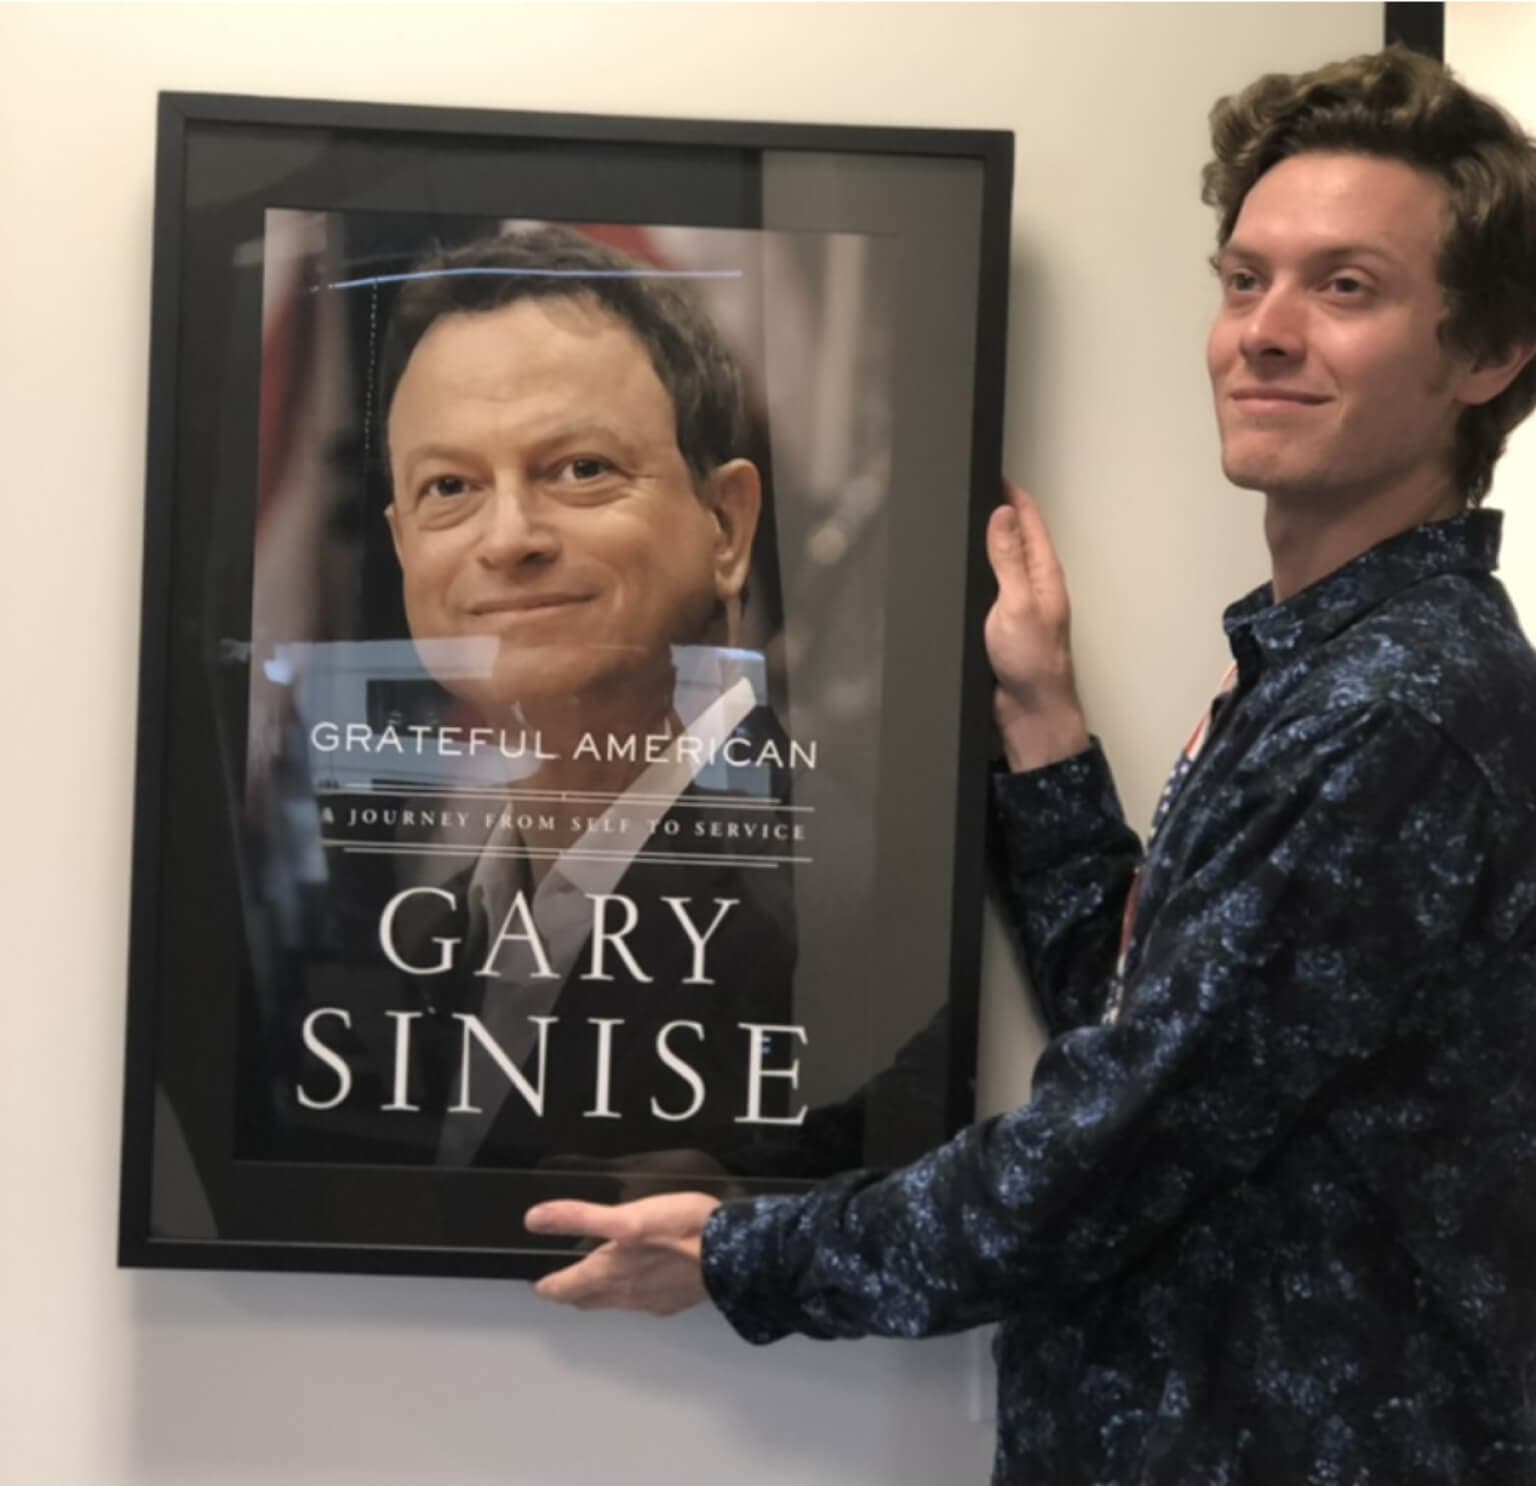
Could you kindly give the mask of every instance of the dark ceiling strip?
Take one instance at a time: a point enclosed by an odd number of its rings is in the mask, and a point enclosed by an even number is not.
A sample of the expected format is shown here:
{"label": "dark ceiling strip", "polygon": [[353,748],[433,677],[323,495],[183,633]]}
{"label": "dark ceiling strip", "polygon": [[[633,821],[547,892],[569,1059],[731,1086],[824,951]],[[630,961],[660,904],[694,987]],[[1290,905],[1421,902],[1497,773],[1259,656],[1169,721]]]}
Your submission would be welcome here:
{"label": "dark ceiling strip", "polygon": [[1437,0],[1387,0],[1384,6],[1385,44],[1400,43],[1438,60],[1444,61],[1445,6]]}

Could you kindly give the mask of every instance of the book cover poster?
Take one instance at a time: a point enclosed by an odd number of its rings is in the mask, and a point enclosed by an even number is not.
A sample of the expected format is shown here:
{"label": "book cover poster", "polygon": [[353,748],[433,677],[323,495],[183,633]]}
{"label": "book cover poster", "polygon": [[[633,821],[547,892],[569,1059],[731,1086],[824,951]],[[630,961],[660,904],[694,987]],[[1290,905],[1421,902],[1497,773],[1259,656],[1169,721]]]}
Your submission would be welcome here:
{"label": "book cover poster", "polygon": [[878,1028],[878,992],[858,972],[873,935],[887,513],[892,439],[891,245],[878,236],[271,209],[264,220],[258,476],[248,710],[239,786],[244,917],[252,968],[238,1017],[235,1153],[241,1160],[532,1169],[582,1161],[796,1175],[858,1163],[859,1150],[822,1150],[839,1109],[914,1028]]}

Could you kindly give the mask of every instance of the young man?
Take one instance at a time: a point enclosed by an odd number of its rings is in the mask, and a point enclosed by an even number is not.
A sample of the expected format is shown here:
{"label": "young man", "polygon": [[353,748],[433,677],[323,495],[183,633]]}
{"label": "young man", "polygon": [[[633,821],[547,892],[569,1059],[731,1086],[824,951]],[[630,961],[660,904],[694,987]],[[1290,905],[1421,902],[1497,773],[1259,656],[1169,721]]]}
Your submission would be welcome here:
{"label": "young man", "polygon": [[1007,850],[1003,886],[1053,1033],[1028,1106],[972,1128],[915,1166],[890,1175],[852,1174],[804,1196],[725,1205],[687,1195],[611,1210],[556,1203],[529,1215],[535,1230],[585,1232],[610,1242],[539,1288],[554,1299],[671,1311],[708,1292],[744,1336],[922,1334],[1000,1320],[998,1482],[1528,1482],[1536,1463],[1536,956],[1536,661],[1492,572],[1500,518],[1477,509],[1505,436],[1536,399],[1536,151],[1505,117],[1429,61],[1394,50],[1295,77],[1267,77],[1216,107],[1204,195],[1219,211],[1220,306],[1209,340],[1209,365],[1228,479],[1263,493],[1274,580],[1227,610],[1234,670],[1171,781],[1143,861],[1073,685],[1065,588],[1039,515],[1015,492],[988,532],[1000,593],[986,630],[1009,765],[995,792]]}

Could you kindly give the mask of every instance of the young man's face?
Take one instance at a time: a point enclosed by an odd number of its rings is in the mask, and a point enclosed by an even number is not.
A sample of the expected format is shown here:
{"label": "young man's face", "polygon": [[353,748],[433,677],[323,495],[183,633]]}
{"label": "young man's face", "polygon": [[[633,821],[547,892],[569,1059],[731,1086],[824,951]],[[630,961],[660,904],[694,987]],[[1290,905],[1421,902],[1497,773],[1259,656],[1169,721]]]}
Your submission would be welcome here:
{"label": "young man's face", "polygon": [[407,617],[415,639],[495,637],[497,655],[489,678],[444,683],[485,710],[590,704],[596,717],[670,696],[670,645],[700,641],[744,584],[757,513],[757,471],[742,460],[723,467],[699,491],[677,445],[673,403],[636,334],[589,300],[521,300],[491,312],[449,315],[433,324],[410,357],[389,413],[388,437],[393,493],[388,518],[402,570]]}
{"label": "young man's face", "polygon": [[1361,155],[1303,154],[1282,161],[1263,175],[1250,191],[1219,262],[1223,299],[1209,338],[1208,357],[1227,478],[1291,503],[1320,497],[1337,506],[1404,492],[1405,501],[1418,501],[1449,480],[1454,427],[1465,403],[1469,368],[1440,342],[1437,332],[1447,310],[1436,270],[1447,199],[1438,179],[1398,161]]}

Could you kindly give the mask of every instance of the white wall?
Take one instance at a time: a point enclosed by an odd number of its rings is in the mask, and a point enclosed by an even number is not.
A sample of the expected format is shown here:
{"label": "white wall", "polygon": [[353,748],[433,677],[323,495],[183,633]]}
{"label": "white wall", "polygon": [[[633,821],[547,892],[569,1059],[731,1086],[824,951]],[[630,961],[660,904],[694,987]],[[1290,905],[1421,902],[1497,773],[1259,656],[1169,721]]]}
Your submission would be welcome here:
{"label": "white wall", "polygon": [[[1462,0],[1446,5],[1445,59],[1468,85],[1488,94],[1511,112],[1528,132],[1536,133],[1536,6],[1516,3],[1470,3]],[[1529,420],[1512,434],[1505,454],[1497,468],[1489,503],[1508,510],[1500,575],[1513,596],[1527,634],[1536,635],[1536,523],[1528,513],[1536,496],[1536,420]]]}
{"label": "white wall", "polygon": [[[145,413],[154,92],[177,89],[629,113],[1015,128],[1019,148],[1009,395],[1010,471],[1035,486],[1054,522],[1075,586],[1080,659],[1095,723],[1119,756],[1128,806],[1145,818],[1167,763],[1223,666],[1220,607],[1265,573],[1254,499],[1219,478],[1201,365],[1210,224],[1195,195],[1209,102],[1266,69],[1303,67],[1379,43],[1380,5],[616,7],[0,6],[0,418],[4,727],[0,1035],[0,1480],[20,1486],[197,1486],[598,1481],[906,1483],[984,1481],[989,1430],[966,1417],[966,1344],[743,1347],[707,1312],[666,1324],[548,1310],[515,1283],[115,1271],[113,1267]],[[1016,982],[999,954],[989,954],[985,1101],[993,1107],[1023,1091],[1032,1045]]]}

